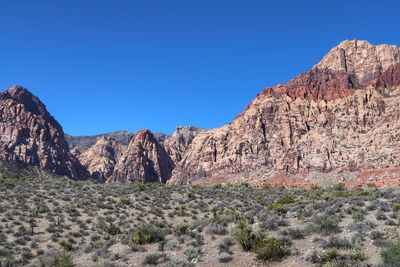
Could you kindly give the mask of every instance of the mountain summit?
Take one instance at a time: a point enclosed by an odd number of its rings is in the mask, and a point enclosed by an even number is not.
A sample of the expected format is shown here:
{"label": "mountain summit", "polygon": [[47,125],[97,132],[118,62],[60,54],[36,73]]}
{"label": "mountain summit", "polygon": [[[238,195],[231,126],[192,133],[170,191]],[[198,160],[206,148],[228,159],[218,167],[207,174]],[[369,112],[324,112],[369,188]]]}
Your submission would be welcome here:
{"label": "mountain summit", "polygon": [[400,107],[400,63],[399,50],[398,46],[380,45],[374,46],[365,41],[344,41],[330,51],[322,60],[309,71],[298,75],[286,84],[265,89],[243,112],[228,125],[198,134],[194,139],[184,157],[174,170],[170,183],[182,184],[187,183],[198,183],[205,184],[227,182],[231,183],[270,184],[289,186],[308,186],[312,184],[346,182],[353,185],[367,182],[378,183],[384,180],[392,181],[400,171],[398,153],[400,146],[399,129]]}
{"label": "mountain summit", "polygon": [[0,160],[7,162],[27,164],[48,171],[78,179],[85,178],[89,176],[85,169],[74,156],[70,154],[68,145],[65,139],[62,128],[59,124],[50,114],[43,103],[36,97],[26,89],[20,86],[14,86],[0,95]]}
{"label": "mountain summit", "polygon": [[[400,48],[392,45],[373,45],[365,41],[347,40],[330,50],[326,56],[310,70],[295,77],[287,83],[263,90],[231,123],[216,129],[204,130],[193,127],[179,127],[172,136],[161,135],[159,139],[148,130],[142,130],[134,135],[128,133],[99,136],[95,138],[78,137],[86,142],[74,151],[85,167],[70,152],[61,127],[40,101],[24,88],[15,86],[0,95],[0,160],[10,162],[20,162],[75,178],[82,178],[88,175],[86,168],[95,179],[110,182],[144,181],[183,184],[248,183],[254,185],[270,184],[280,186],[306,186],[343,182],[350,186],[372,183],[377,185],[399,183],[400,119]],[[68,138],[77,143],[76,138]]]}
{"label": "mountain summit", "polygon": [[325,69],[347,73],[349,75],[352,82],[356,87],[362,87],[368,85],[373,79],[378,77],[392,66],[396,64],[400,63],[400,48],[394,45],[371,45],[368,41],[352,40],[345,40],[331,50],[329,52],[314,68]]}

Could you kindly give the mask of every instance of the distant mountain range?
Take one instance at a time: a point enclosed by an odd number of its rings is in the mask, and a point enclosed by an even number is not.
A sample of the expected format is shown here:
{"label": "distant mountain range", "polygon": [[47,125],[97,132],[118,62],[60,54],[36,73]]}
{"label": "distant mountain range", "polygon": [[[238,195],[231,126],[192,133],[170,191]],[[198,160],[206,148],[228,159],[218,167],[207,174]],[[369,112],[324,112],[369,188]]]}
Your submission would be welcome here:
{"label": "distant mountain range", "polygon": [[178,127],[172,135],[154,134],[147,130],[142,130],[135,134],[121,131],[95,136],[85,136],[77,137],[65,135],[60,125],[48,112],[43,103],[22,86],[14,86],[0,95],[0,160],[4,162],[21,163],[75,179],[86,179],[90,177],[105,182],[132,182],[136,181],[208,185],[224,183],[247,183],[257,186],[268,184],[276,186],[294,186],[309,187],[315,184],[327,184],[343,182],[349,186],[369,184],[381,185],[399,183],[400,166],[398,157],[400,148],[400,48],[392,45],[372,45],[366,41],[346,40],[333,49],[317,64],[310,70],[297,76],[287,83],[264,89],[232,122],[219,128],[208,130],[191,127]]}

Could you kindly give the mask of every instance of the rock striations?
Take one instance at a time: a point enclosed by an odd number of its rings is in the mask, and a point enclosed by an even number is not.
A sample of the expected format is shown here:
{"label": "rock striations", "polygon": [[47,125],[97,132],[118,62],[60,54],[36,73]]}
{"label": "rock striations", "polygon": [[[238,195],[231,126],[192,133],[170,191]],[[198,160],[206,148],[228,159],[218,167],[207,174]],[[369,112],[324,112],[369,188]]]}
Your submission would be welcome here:
{"label": "rock striations", "polygon": [[106,182],[110,182],[116,181],[121,182],[131,181],[153,182],[160,182],[165,183],[170,177],[174,167],[174,163],[162,145],[157,140],[155,136],[149,130],[141,130],[133,137],[128,146],[117,163],[113,175]]}
{"label": "rock striations", "polygon": [[70,152],[61,127],[57,121],[50,115],[45,106],[40,100],[24,88],[19,86],[14,86],[0,95],[0,160],[5,162],[20,163],[38,167],[43,170],[77,179],[87,178],[88,174],[86,170]]}
{"label": "rock striations", "polygon": [[[171,136],[155,135],[145,129],[133,135],[125,132],[112,135],[76,139],[69,137],[80,160],[93,177],[101,181],[112,182],[140,181],[179,184],[249,183],[255,185],[269,184],[281,186],[305,186],[343,182],[353,186],[368,183],[382,184],[389,183],[399,183],[400,165],[400,47],[384,45],[372,45],[365,41],[343,41],[333,49],[317,64],[310,70],[299,75],[287,83],[263,90],[232,122],[220,128],[205,130],[189,127],[178,127]],[[0,95],[1,124],[0,160],[11,162],[21,162],[75,178],[85,177],[86,172],[74,156],[70,153],[61,128],[39,100],[21,87],[14,87]]]}
{"label": "rock striations", "polygon": [[123,153],[127,146],[115,139],[107,135],[103,135],[98,137],[94,145],[91,146],[78,156],[79,159],[83,166],[85,166],[90,173],[93,178],[99,181],[104,182],[112,176],[114,172],[115,166],[121,157]]}
{"label": "rock striations", "polygon": [[330,51],[322,61],[309,71],[298,76],[286,84],[265,89],[243,112],[228,125],[198,134],[194,139],[185,156],[175,169],[169,183],[182,184],[194,182],[202,183],[245,182],[256,184],[268,183],[295,184],[319,183],[331,179],[338,181],[356,180],[363,170],[372,169],[392,168],[399,166],[400,135],[399,134],[400,102],[399,47],[383,45],[374,46],[364,41],[346,41]]}

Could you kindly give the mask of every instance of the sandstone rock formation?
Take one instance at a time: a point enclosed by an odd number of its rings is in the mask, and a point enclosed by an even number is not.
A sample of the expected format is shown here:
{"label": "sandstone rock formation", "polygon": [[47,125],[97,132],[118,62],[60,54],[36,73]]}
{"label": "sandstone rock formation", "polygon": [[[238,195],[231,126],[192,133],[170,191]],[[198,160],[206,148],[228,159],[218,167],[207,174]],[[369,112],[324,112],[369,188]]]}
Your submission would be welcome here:
{"label": "sandstone rock formation", "polygon": [[191,126],[181,126],[176,128],[175,132],[170,136],[166,138],[163,144],[167,152],[170,156],[174,162],[176,164],[181,161],[187,150],[192,141],[196,135],[205,130]]}
{"label": "sandstone rock formation", "polygon": [[119,140],[118,141],[108,135],[98,136],[96,143],[92,146],[87,149],[81,154],[78,157],[83,166],[85,166],[90,173],[93,178],[99,181],[105,182],[108,178],[113,175],[115,166],[122,155],[127,146],[125,145]]}
{"label": "sandstone rock formation", "polygon": [[61,127],[57,121],[50,115],[45,106],[40,100],[23,87],[18,86],[14,86],[0,95],[0,161],[15,163],[21,163],[38,167],[43,170],[77,179],[87,178],[88,174],[86,170],[70,152]]}
{"label": "sandstone rock formation", "polygon": [[342,42],[336,47],[331,50],[314,68],[324,69],[328,69],[349,74],[351,81],[355,87],[362,87],[367,85],[375,78],[384,72],[393,65],[400,62],[400,48],[394,45],[377,45],[375,46],[366,41],[353,40],[351,41],[347,40]]}
{"label": "sandstone rock formation", "polygon": [[174,163],[164,148],[150,131],[146,130],[141,130],[133,137],[128,146],[116,164],[113,175],[106,182],[116,182],[114,181],[123,182],[134,182],[138,181],[145,182],[160,182],[165,183],[170,177],[174,167]]}
{"label": "sandstone rock formation", "polygon": [[330,51],[326,57],[310,71],[298,76],[286,84],[266,89],[236,118],[229,124],[219,128],[199,133],[193,140],[185,155],[175,169],[169,183],[182,184],[194,182],[204,183],[217,182],[247,182],[255,184],[281,182],[301,183],[324,182],[320,179],[355,180],[362,170],[399,167],[400,134],[399,136],[400,99],[399,47],[383,45],[374,46],[364,41],[346,41]]}
{"label": "sandstone rock formation", "polygon": [[133,134],[127,131],[116,131],[99,135],[89,136],[74,136],[66,134],[66,140],[72,153],[77,156],[82,153],[83,153],[90,148],[95,145],[99,138],[104,136],[113,140],[118,144],[126,147],[133,136]]}
{"label": "sandstone rock formation", "polygon": [[[205,130],[189,127],[180,127],[170,136],[154,134],[147,130],[143,130],[134,135],[124,132],[94,137],[67,137],[81,161],[93,177],[101,181],[112,182],[140,181],[179,184],[249,183],[255,185],[265,184],[308,187],[312,184],[324,184],[344,182],[349,186],[356,186],[367,183],[374,183],[378,185],[399,183],[400,165],[399,161],[400,143],[400,47],[385,45],[372,45],[365,41],[344,41],[334,48],[317,64],[310,70],[299,75],[287,83],[263,90],[232,122],[220,128]],[[39,100],[21,87],[15,87],[0,95],[0,161],[20,162],[76,178],[84,177],[87,173],[76,158],[70,153],[61,128]]]}

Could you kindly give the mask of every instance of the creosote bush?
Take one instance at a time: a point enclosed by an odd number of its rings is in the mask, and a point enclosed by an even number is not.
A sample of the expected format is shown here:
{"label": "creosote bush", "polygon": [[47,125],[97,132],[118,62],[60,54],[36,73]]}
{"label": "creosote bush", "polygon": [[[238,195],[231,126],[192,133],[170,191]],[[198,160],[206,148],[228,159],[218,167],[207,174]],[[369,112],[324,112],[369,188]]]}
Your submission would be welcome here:
{"label": "creosote bush", "polygon": [[289,250],[286,248],[283,241],[278,239],[274,237],[259,236],[252,250],[253,251],[257,254],[257,259],[265,261],[273,261],[280,260],[286,256],[290,254]]}
{"label": "creosote bush", "polygon": [[284,242],[274,237],[269,237],[266,233],[261,231],[256,234],[253,232],[252,228],[245,220],[241,220],[236,227],[234,235],[236,240],[240,245],[244,251],[251,251],[257,253],[257,259],[265,261],[269,261],[280,260],[291,253],[289,251],[285,246]]}
{"label": "creosote bush", "polygon": [[329,215],[325,213],[326,214],[317,215],[312,219],[313,225],[313,230],[316,232],[324,234],[324,235],[328,235],[340,232],[339,223],[340,220],[336,217],[338,216]]}
{"label": "creosote bush", "polygon": [[70,254],[66,252],[62,252],[53,257],[53,266],[58,267],[72,267],[74,266],[72,258]]}
{"label": "creosote bush", "polygon": [[385,267],[398,267],[400,263],[400,241],[398,241],[396,242],[391,244],[386,247],[382,250],[381,255],[383,262],[385,265]]}
{"label": "creosote bush", "polygon": [[254,245],[256,239],[256,235],[253,233],[252,228],[245,220],[241,220],[238,224],[235,229],[234,236],[236,240],[245,252],[246,251],[250,251]]}
{"label": "creosote bush", "polygon": [[138,226],[138,227],[133,229],[131,239],[132,243],[136,245],[141,245],[158,242],[163,241],[165,238],[165,234],[162,229],[159,228],[151,225],[145,224],[143,224]]}

